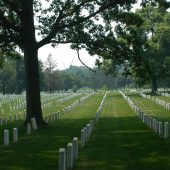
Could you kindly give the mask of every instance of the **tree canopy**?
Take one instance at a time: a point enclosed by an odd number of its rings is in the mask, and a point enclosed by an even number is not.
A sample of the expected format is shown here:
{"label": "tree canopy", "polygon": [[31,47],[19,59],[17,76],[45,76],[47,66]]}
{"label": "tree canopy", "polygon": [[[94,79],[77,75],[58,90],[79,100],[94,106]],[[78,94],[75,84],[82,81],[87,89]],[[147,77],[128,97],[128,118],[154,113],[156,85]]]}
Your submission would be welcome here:
{"label": "tree canopy", "polygon": [[[112,30],[112,25],[114,21],[120,25],[121,22],[123,26],[128,25],[140,25],[141,21],[139,16],[131,12],[132,4],[136,3],[136,0],[58,0],[47,0],[43,1],[37,0],[17,0],[13,1],[9,0],[0,0],[0,47],[3,52],[15,51],[18,46],[24,54],[25,75],[26,85],[26,99],[27,103],[26,108],[27,113],[25,123],[29,122],[31,117],[35,117],[38,125],[45,124],[42,115],[40,95],[40,81],[38,55],[38,49],[47,44],[54,46],[59,44],[70,43],[72,48],[76,49],[77,51],[81,48],[86,48],[92,54],[97,54],[107,59],[114,56],[115,62],[120,63],[125,59],[121,56],[129,56],[129,50],[127,47],[127,43],[123,41],[121,37],[120,38],[114,37],[114,33]],[[166,0],[155,0],[156,2],[160,1],[161,5],[166,5]],[[149,1],[143,1],[144,6]],[[122,30],[117,27],[117,32]]]}

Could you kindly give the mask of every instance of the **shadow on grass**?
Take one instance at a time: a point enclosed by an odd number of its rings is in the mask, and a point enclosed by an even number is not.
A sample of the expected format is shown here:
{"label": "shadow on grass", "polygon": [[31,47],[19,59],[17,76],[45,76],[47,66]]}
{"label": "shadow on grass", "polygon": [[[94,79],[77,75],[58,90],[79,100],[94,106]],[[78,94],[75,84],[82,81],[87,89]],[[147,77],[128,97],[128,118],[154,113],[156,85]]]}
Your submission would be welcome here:
{"label": "shadow on grass", "polygon": [[67,143],[72,141],[73,137],[78,136],[79,138],[81,128],[82,128],[88,123],[90,119],[86,118],[88,119],[61,119],[57,120],[55,124],[52,124],[45,128],[43,128],[33,132],[30,136],[22,136],[22,138],[19,138],[19,142],[15,143],[11,142],[9,146],[3,146],[1,143],[0,148],[0,170],[49,170],[58,169],[58,151],[60,147],[66,147]]}
{"label": "shadow on grass", "polygon": [[[154,134],[154,133],[135,117],[131,117],[123,117],[111,118],[101,117],[92,135],[90,140],[85,147],[79,150],[79,159],[76,163],[75,170],[151,170],[170,170],[170,140],[165,140]],[[77,135],[80,139],[80,131],[89,121],[88,117],[87,119],[62,119],[44,129],[40,129],[36,131],[30,136],[25,136],[20,139],[18,143],[12,143],[7,147],[0,145],[0,170],[51,170],[58,169],[58,151],[60,147],[66,147],[67,143],[71,141]]]}
{"label": "shadow on grass", "polygon": [[121,117],[116,118],[101,118],[98,125],[90,140],[84,148],[80,149],[79,160],[75,166],[75,170],[170,170],[170,140],[168,139],[166,140],[153,133],[149,128],[145,126],[142,122],[138,121],[136,117]]}

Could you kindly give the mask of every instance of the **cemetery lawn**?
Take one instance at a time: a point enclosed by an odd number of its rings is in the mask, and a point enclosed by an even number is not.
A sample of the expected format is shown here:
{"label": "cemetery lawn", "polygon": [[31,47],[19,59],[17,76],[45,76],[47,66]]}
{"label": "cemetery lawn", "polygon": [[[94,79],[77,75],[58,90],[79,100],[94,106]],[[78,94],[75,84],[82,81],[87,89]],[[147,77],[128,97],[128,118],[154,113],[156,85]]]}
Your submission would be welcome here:
{"label": "cemetery lawn", "polygon": [[130,93],[132,94],[127,94],[125,95],[129,96],[133,103],[142,111],[148,114],[149,115],[150,115],[160,121],[165,122],[165,121],[170,122],[170,110],[168,110],[162,106],[158,104],[157,104],[150,99],[146,99],[135,93]]}
{"label": "cemetery lawn", "polygon": [[[138,119],[136,115],[131,109],[126,101],[122,98],[120,94],[114,93],[108,93],[105,102],[104,107],[90,139],[87,143],[84,148],[79,147],[79,158],[75,163],[73,170],[170,170],[170,138],[166,139],[160,137],[151,130]],[[29,136],[26,135],[26,129],[22,126],[23,122],[18,120],[17,124],[7,125],[0,129],[0,170],[53,170],[58,169],[58,150],[62,147],[66,147],[68,143],[72,141],[73,137],[78,137],[80,140],[80,130],[92,119],[94,119],[96,112],[105,93],[98,93],[90,98],[74,109],[67,115],[63,116],[54,123],[50,123],[47,128],[41,128],[34,132]],[[152,110],[149,113],[154,115],[161,119],[169,120],[169,111],[147,99],[144,99],[136,94],[132,94],[130,97],[139,108],[147,110]],[[10,139],[12,139],[12,129],[16,125],[19,129],[19,141],[16,143],[10,142],[9,146],[4,146],[2,138],[4,128],[10,129]],[[75,98],[58,106],[59,109],[69,105],[75,101]],[[50,113],[53,108],[51,108],[49,112],[47,110],[46,114]]]}
{"label": "cemetery lawn", "polygon": [[145,125],[139,120],[134,112],[130,108],[126,101],[118,94],[109,94],[106,99],[104,107],[95,130],[92,135],[90,140],[85,147],[80,149],[79,154],[79,159],[75,165],[74,170],[170,170],[170,139],[164,139],[155,134]]}
{"label": "cemetery lawn", "polygon": [[[26,135],[26,130],[23,126],[23,121],[18,121],[16,125],[19,129],[19,141],[16,143],[10,142],[10,143],[9,146],[4,146],[2,138],[3,138],[3,132],[4,128],[8,128],[10,131],[10,141],[12,140],[12,129],[15,125],[6,125],[6,127],[1,127],[0,134],[1,138],[0,143],[0,170],[53,170],[58,169],[58,151],[60,147],[66,147],[68,143],[72,141],[73,137],[77,137],[80,138],[80,132],[83,127],[89,122],[89,120],[94,118],[96,111],[99,106],[102,99],[104,93],[100,93],[91,97],[73,110],[67,115],[63,116],[54,123],[50,123],[48,127],[39,129],[35,131],[29,136]],[[76,100],[67,103],[72,103]]]}

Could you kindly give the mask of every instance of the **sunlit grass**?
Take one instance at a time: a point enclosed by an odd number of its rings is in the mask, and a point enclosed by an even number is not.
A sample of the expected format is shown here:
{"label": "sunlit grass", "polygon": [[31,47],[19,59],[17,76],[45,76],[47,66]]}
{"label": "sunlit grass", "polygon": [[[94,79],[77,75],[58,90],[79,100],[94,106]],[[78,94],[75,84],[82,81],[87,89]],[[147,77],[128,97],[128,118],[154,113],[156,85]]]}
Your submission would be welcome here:
{"label": "sunlit grass", "polygon": [[74,170],[126,170],[166,170],[170,169],[170,149],[169,145],[170,143],[169,139],[165,140],[152,132],[152,131],[137,118],[135,113],[131,110],[126,101],[119,95],[108,95],[104,108],[96,128],[90,140],[84,148],[80,150],[79,159],[75,166]]}
{"label": "sunlit grass", "polygon": [[[89,121],[89,120],[94,118],[96,111],[100,104],[103,94],[99,94],[91,97],[89,99],[73,110],[67,115],[59,119],[54,123],[50,123],[48,127],[39,129],[35,131],[29,136],[26,135],[26,131],[23,126],[19,130],[20,137],[19,138],[19,142],[17,143],[10,142],[10,146],[3,146],[2,140],[0,146],[0,169],[3,170],[49,170],[58,169],[58,151],[60,147],[66,147],[67,143],[72,141],[73,137],[78,136],[80,139],[80,131]],[[10,130],[11,134],[12,127],[11,125]],[[1,135],[2,137],[2,132]]]}
{"label": "sunlit grass", "polygon": [[[97,125],[94,130],[90,139],[87,143],[84,148],[79,147],[79,158],[74,166],[73,170],[170,170],[170,139],[165,139],[160,137],[138,119],[135,113],[131,109],[126,101],[118,94],[109,93],[107,97]],[[3,146],[2,137],[0,140],[0,170],[51,170],[58,169],[58,151],[60,147],[66,147],[67,143],[72,141],[73,137],[78,137],[80,140],[80,130],[88,123],[90,119],[93,119],[103,97],[104,93],[100,93],[93,96],[70,112],[67,116],[63,116],[54,123],[50,123],[48,127],[39,129],[33,132],[30,136],[26,135],[26,129],[22,126],[22,121],[18,121],[16,125],[7,125],[6,128],[8,128],[12,131],[13,126],[19,126],[19,142],[17,143],[10,142],[10,146]],[[163,117],[168,121],[168,112],[162,107],[149,100],[143,99],[139,96],[135,94],[130,96],[132,100],[136,101],[136,104],[143,109],[148,110],[159,118],[160,116],[157,111],[153,112],[154,110],[158,110],[166,115]],[[68,106],[76,100],[75,98],[58,107],[59,110],[66,106]],[[3,136],[2,129],[1,127],[0,135]],[[49,114],[52,110],[46,113]],[[10,138],[12,141],[12,136]]]}
{"label": "sunlit grass", "polygon": [[165,108],[162,106],[152,101],[153,100],[143,98],[139,95],[134,93],[135,94],[127,94],[137,107],[139,107],[139,109],[140,109],[144,112],[156,118],[157,120],[162,121],[170,121],[170,111]]}

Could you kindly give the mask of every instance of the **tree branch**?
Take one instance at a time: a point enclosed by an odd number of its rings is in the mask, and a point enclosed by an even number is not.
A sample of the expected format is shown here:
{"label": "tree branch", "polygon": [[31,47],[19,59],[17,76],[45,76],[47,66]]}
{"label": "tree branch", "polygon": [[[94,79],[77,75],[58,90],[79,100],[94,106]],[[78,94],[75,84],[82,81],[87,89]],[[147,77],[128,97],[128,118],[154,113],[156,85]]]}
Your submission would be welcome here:
{"label": "tree branch", "polygon": [[81,42],[80,42],[72,40],[62,41],[52,40],[48,42],[50,43],[63,44],[76,43],[83,43]]}
{"label": "tree branch", "polygon": [[[103,11],[108,8],[109,8],[114,4],[112,3],[108,3],[108,4],[101,6],[97,11],[85,17],[82,17],[80,20],[71,22],[70,24],[65,24],[61,26],[59,26],[60,21],[64,18],[68,16],[68,15],[63,16],[63,9],[61,10],[59,15],[55,23],[53,24],[51,32],[48,34],[49,35],[37,43],[37,48],[39,48],[47,44],[49,44],[51,39],[55,37],[57,33],[65,28],[69,28],[77,25],[82,23],[86,21]],[[80,8],[81,6],[85,4],[85,2],[82,3],[76,6]],[[73,11],[72,14],[73,15],[76,11]]]}
{"label": "tree branch", "polygon": [[80,56],[79,52],[79,48],[76,49],[76,50],[79,61],[89,70],[93,72],[96,72],[98,70],[95,70],[86,65],[81,59]]}

